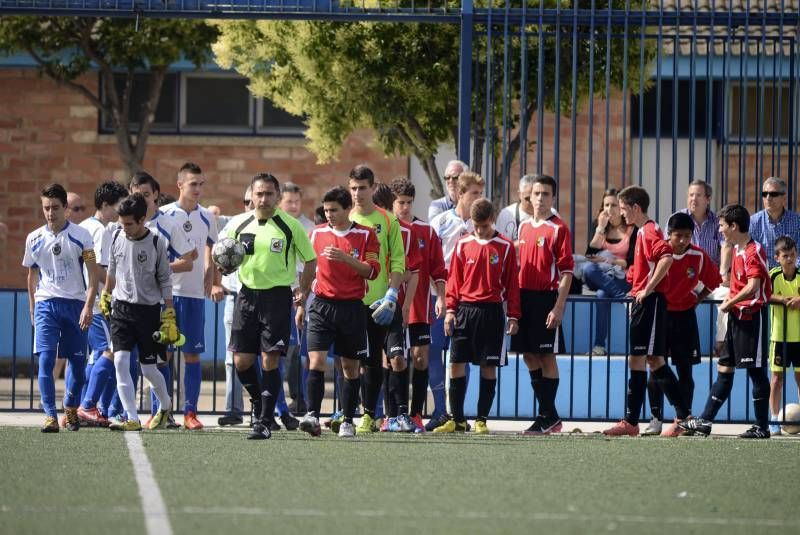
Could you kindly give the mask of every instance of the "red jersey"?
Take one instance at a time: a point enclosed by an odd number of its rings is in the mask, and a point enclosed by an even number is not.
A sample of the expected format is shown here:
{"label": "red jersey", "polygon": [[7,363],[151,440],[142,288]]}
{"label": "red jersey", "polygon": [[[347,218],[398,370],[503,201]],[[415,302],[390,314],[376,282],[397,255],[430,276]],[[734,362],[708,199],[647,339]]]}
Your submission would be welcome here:
{"label": "red jersey", "polygon": [[574,266],[570,232],[568,228],[560,218],[554,215],[544,221],[534,222],[532,218],[527,219],[520,224],[518,233],[520,262],[519,285],[521,289],[542,291],[549,290],[557,290],[562,273],[572,273]]}
{"label": "red jersey", "polygon": [[431,283],[446,282],[447,278],[447,271],[445,266],[441,241],[431,226],[422,220],[415,218],[410,225],[414,231],[415,247],[419,249],[421,261],[419,268],[419,282],[409,316],[409,323],[425,323],[430,324],[432,320],[431,291]]}
{"label": "red jersey", "polygon": [[761,244],[751,239],[745,247],[741,248],[737,245],[734,250],[730,281],[730,296],[734,297],[746,286],[748,279],[758,278],[761,282],[760,287],[752,298],[735,304],[732,311],[739,319],[751,319],[753,315],[769,302],[772,292],[772,281],[770,277],[765,249]]}
{"label": "red jersey", "polygon": [[[328,299],[361,301],[368,291],[368,280],[376,279],[380,271],[379,254],[380,244],[374,231],[370,228],[353,222],[347,230],[339,231],[326,224],[319,225],[310,233],[310,240],[317,255],[317,266],[316,277],[311,287],[315,294]],[[372,269],[367,278],[362,277],[353,269],[342,262],[329,260],[321,254],[327,246],[332,246],[340,249],[359,260],[368,263]]]}
{"label": "red jersey", "polygon": [[668,273],[669,281],[669,288],[666,293],[667,311],[684,311],[694,308],[698,302],[698,296],[705,290],[712,291],[718,287],[722,282],[718,267],[705,251],[691,243],[687,250],[681,255],[673,255],[673,262]]}
{"label": "red jersey", "polygon": [[[415,241],[414,230],[410,224],[398,219],[400,225],[401,237],[404,249],[406,270],[412,273],[418,273],[421,262],[420,250],[415,245]],[[401,307],[404,303],[407,283],[401,285],[398,297],[398,302]]]}
{"label": "red jersey", "polygon": [[[627,272],[627,279],[632,285],[629,295],[634,296],[640,291],[644,289],[653,273],[658,262],[663,258],[672,255],[672,248],[664,238],[658,224],[649,219],[637,232],[633,264]],[[669,287],[669,277],[665,276],[655,289],[656,292],[666,294]]]}
{"label": "red jersey", "polygon": [[446,298],[447,310],[455,312],[460,302],[489,302],[500,303],[507,301],[507,317],[520,319],[520,302],[516,255],[513,242],[496,232],[490,240],[480,240],[473,234],[463,237],[458,241],[452,257],[446,288]]}

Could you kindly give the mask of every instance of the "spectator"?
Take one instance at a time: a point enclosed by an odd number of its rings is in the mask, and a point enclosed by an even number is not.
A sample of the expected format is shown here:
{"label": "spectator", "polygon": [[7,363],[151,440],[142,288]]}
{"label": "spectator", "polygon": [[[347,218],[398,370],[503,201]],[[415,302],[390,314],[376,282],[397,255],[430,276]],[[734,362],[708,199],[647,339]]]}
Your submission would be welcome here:
{"label": "spectator", "polygon": [[764,208],[752,216],[750,222],[750,236],[765,248],[766,255],[770,270],[779,265],[776,259],[774,245],[777,238],[783,236],[788,236],[796,243],[800,242],[800,215],[786,208],[787,203],[786,184],[784,180],[776,177],[769,177],[765,181],[762,188],[762,201]]}
{"label": "spectator", "polygon": [[516,243],[517,240],[519,224],[529,218],[534,211],[531,201],[531,191],[535,175],[524,175],[520,180],[518,189],[519,201],[504,208],[499,212],[495,225],[496,230]]}
{"label": "spectator", "polygon": [[76,192],[67,192],[67,206],[65,212],[67,220],[71,223],[78,225],[85,217],[86,211],[86,206],[81,197]]}
{"label": "spectator", "polygon": [[459,160],[451,160],[447,165],[445,169],[444,178],[446,193],[444,197],[432,201],[428,211],[428,221],[431,222],[434,217],[455,207],[458,197],[458,176],[463,172],[469,171],[469,166],[465,163]]}

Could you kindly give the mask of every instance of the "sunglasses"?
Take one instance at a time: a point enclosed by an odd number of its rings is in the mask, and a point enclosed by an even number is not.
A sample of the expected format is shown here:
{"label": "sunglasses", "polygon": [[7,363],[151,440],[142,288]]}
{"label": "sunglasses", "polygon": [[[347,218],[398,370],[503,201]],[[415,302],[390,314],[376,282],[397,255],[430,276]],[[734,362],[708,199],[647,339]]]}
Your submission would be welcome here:
{"label": "sunglasses", "polygon": [[761,194],[762,198],[766,198],[765,199],[768,197],[774,198],[782,196],[786,194],[783,192],[767,191],[763,191]]}
{"label": "sunglasses", "polygon": [[447,175],[443,177],[445,181],[454,181],[458,180],[458,175],[447,176]]}
{"label": "sunglasses", "polygon": [[249,205],[251,203],[251,199],[243,199],[243,204],[245,205]]}

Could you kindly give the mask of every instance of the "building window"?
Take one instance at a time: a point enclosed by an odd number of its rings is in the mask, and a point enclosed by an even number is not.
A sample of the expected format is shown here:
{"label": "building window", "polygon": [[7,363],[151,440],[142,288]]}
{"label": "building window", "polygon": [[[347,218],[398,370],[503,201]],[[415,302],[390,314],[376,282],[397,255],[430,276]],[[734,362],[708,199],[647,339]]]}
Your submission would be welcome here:
{"label": "building window", "polygon": [[[152,131],[157,132],[165,131],[169,132],[177,129],[178,110],[177,106],[178,102],[177,97],[178,93],[179,73],[171,73],[166,75],[161,88],[161,93],[155,115],[155,121],[152,127]],[[133,131],[137,130],[141,120],[144,106],[148,96],[150,76],[146,74],[134,74],[131,95],[129,124]],[[123,96],[127,76],[119,73],[115,78],[115,86],[118,96]],[[113,125],[110,116],[103,114],[102,130],[113,130]]]}
{"label": "building window", "polygon": [[[705,137],[708,131],[708,106],[712,107],[712,136],[719,117],[719,106],[716,105],[718,84],[714,83],[711,87],[711,98],[709,103],[708,94],[708,84],[706,80],[695,80],[694,113],[694,130],[692,131],[691,113],[692,89],[691,80],[681,80],[661,79],[661,95],[660,124],[657,124],[658,96],[656,82],[642,95],[643,112],[641,123],[642,138],[655,138],[660,131],[661,138],[673,138],[673,124],[677,119],[677,138],[698,138]],[[640,101],[639,94],[633,94],[630,103],[630,132],[633,137],[638,137],[640,130]],[[677,87],[678,110],[674,110],[674,99]]]}
{"label": "building window", "polygon": [[790,103],[791,93],[787,80],[780,87],[776,81],[759,84],[748,84],[743,92],[741,84],[731,84],[728,91],[729,99],[729,110],[728,133],[730,139],[738,139],[741,134],[744,139],[756,142],[760,136],[762,140],[780,139],[788,141],[790,129]]}

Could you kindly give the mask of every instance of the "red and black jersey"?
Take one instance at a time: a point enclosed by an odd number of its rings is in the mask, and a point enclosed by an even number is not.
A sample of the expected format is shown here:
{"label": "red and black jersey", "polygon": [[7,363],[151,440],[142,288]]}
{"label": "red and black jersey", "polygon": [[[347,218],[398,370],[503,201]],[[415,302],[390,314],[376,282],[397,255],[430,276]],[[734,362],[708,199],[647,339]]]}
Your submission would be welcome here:
{"label": "red and black jersey", "polygon": [[416,241],[412,245],[419,249],[421,260],[419,268],[419,281],[410,312],[409,317],[409,324],[418,323],[425,323],[430,324],[432,320],[431,293],[431,283],[446,282],[447,278],[447,271],[445,265],[441,240],[429,224],[416,218],[410,223],[414,232],[413,237]]}
{"label": "red and black jersey", "polygon": [[[415,241],[414,230],[410,224],[398,219],[400,225],[401,237],[404,249],[406,270],[412,273],[418,273],[420,268],[421,260],[420,251],[415,245]],[[407,284],[405,282],[400,289],[398,297],[398,303],[402,306],[404,302]]]}
{"label": "red and black jersey", "polygon": [[[380,246],[375,232],[370,228],[353,222],[346,231],[338,231],[327,224],[320,225],[313,229],[310,236],[311,243],[317,255],[317,267],[316,276],[312,288],[315,294],[328,299],[343,300],[361,300],[366,295],[368,288],[367,280],[374,280],[380,272],[379,253]],[[369,264],[372,269],[368,277],[364,278],[348,265],[342,262],[329,260],[322,253],[327,246],[333,246],[361,261]]]}
{"label": "red and black jersey", "polygon": [[452,257],[446,288],[446,298],[447,310],[455,312],[460,302],[471,303],[489,302],[500,303],[507,301],[507,317],[520,319],[520,302],[516,255],[513,242],[496,232],[491,240],[480,240],[473,234],[463,237],[458,241]]}
{"label": "red and black jersey", "polygon": [[[672,248],[664,238],[658,224],[649,219],[638,231],[636,238],[633,264],[627,272],[627,279],[632,285],[630,295],[634,296],[640,291],[644,289],[653,273],[657,264],[662,258],[672,255]],[[669,287],[669,277],[665,276],[655,289],[656,292],[666,294]]]}
{"label": "red and black jersey", "polygon": [[730,285],[730,296],[734,298],[747,284],[748,279],[758,278],[761,282],[760,287],[753,297],[735,304],[732,311],[739,319],[749,319],[764,306],[768,303],[772,293],[772,281],[769,275],[769,271],[765,249],[761,244],[751,239],[746,246],[741,248],[737,245],[734,250],[731,272]]}
{"label": "red and black jersey", "polygon": [[668,311],[684,311],[695,307],[698,302],[698,298],[704,290],[712,291],[718,287],[722,282],[718,267],[704,250],[690,243],[687,250],[681,255],[673,255],[673,262],[668,273],[669,281],[669,288],[666,293],[667,307]]}
{"label": "red and black jersey", "polygon": [[520,264],[519,279],[519,285],[521,289],[544,291],[558,289],[562,273],[571,273],[574,267],[570,231],[562,220],[554,215],[546,220],[534,222],[532,218],[527,219],[521,223],[518,231]]}

